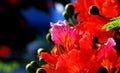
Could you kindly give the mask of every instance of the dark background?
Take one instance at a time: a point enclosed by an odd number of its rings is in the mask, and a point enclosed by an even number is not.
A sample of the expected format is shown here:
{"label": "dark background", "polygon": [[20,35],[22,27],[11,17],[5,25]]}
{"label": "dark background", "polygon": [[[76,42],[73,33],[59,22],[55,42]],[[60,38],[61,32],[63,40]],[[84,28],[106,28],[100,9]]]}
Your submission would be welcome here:
{"label": "dark background", "polygon": [[34,60],[38,61],[37,56],[37,49],[41,48],[40,47],[44,48],[49,51],[53,46],[53,45],[47,42],[45,37],[48,32],[50,25],[49,23],[52,22],[56,23],[59,20],[64,20],[62,13],[64,9],[64,6],[68,3],[74,1],[74,0],[35,0],[0,0],[0,73],[27,73],[25,69],[25,65],[32,60]]}

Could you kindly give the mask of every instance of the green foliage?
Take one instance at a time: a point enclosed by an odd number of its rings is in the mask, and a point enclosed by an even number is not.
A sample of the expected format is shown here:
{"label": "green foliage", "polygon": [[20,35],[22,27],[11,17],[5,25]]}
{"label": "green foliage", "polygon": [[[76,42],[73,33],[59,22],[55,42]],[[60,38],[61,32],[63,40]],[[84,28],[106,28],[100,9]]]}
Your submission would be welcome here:
{"label": "green foliage", "polygon": [[120,16],[116,17],[109,20],[112,21],[120,19]]}
{"label": "green foliage", "polygon": [[110,19],[110,22],[109,22],[102,27],[102,29],[106,29],[106,31],[108,31],[116,27],[120,26],[120,16]]}
{"label": "green foliage", "polygon": [[1,61],[0,62],[0,71],[2,71],[2,70],[6,73],[11,73],[16,69],[20,66],[19,65],[16,61],[5,63]]}

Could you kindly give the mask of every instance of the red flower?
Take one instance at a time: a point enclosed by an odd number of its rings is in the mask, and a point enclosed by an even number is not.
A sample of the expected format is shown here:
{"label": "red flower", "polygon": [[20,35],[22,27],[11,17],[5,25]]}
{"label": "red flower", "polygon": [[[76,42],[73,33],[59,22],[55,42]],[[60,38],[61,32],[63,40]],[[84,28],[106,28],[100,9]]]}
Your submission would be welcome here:
{"label": "red flower", "polygon": [[73,4],[75,7],[76,12],[79,12],[81,14],[78,16],[78,20],[81,19],[79,20],[87,19],[85,18],[89,17],[89,7],[93,5],[97,6],[99,10],[100,15],[101,15],[108,18],[112,18],[118,15],[119,14],[118,1],[119,0],[78,0]]}
{"label": "red flower", "polygon": [[[83,28],[84,28],[89,31],[89,32],[93,34],[93,36],[99,37],[98,38],[99,42],[102,43],[106,42],[108,38],[113,37],[114,33],[114,32],[113,30],[109,31],[104,30],[103,31],[102,26],[106,24],[109,20],[108,18],[111,18],[117,16],[119,12],[118,11],[118,0],[78,0],[74,3],[73,4],[73,5],[75,9],[75,11],[79,13],[77,17],[77,19],[80,23],[78,24],[81,24]],[[98,7],[99,11],[99,12],[101,16],[97,15],[93,15],[89,13],[89,10],[90,6],[91,6],[94,5]]]}
{"label": "red flower", "polygon": [[102,26],[108,22],[109,21],[98,16],[94,16],[90,18],[88,19],[90,20],[87,20],[82,23],[82,27],[83,27],[87,30],[93,34],[93,36],[99,37],[98,38],[99,42],[103,43],[107,41],[108,39],[109,38],[114,36],[114,31],[113,30],[109,31],[104,30],[103,31]]}
{"label": "red flower", "polygon": [[73,46],[74,48],[74,44],[76,40],[76,29],[73,27],[71,27],[65,23],[65,20],[64,22],[60,21],[58,21],[58,22],[54,24],[55,23],[51,23],[51,27],[52,27],[50,31],[51,35],[51,37],[52,41],[56,44],[58,44],[62,45],[65,49],[67,51],[69,51]]}
{"label": "red flower", "polygon": [[120,63],[118,63],[119,57],[116,51],[116,50],[112,47],[116,45],[115,41],[111,38],[110,39],[109,37],[108,42],[101,46],[97,54],[96,55],[96,60],[101,60],[101,65],[107,69],[109,73],[110,72],[111,72],[113,67],[114,67],[119,68],[120,66],[119,67],[116,65],[119,65]]}
{"label": "red flower", "polygon": [[[109,72],[111,72],[113,67],[116,67],[118,69],[120,66],[120,59],[117,54],[117,52],[113,49],[113,45],[114,47],[116,43],[115,42],[112,38],[109,38],[107,43],[103,44],[98,50],[92,49],[73,49],[66,53],[65,53],[58,55],[52,54],[54,53],[49,54],[45,52],[44,52],[37,56],[40,58],[42,58],[49,64],[42,65],[42,68],[46,70],[47,72],[48,73],[97,73],[97,69],[101,67],[105,67],[108,71]],[[112,59],[113,58],[115,59]]]}
{"label": "red flower", "polygon": [[[101,15],[106,16],[104,17],[112,18],[118,15],[119,14],[118,1],[119,0],[108,0],[104,1],[100,8],[100,11]],[[97,1],[98,0],[96,0],[96,1]],[[99,3],[98,2],[98,4],[99,4]]]}
{"label": "red flower", "polygon": [[5,58],[9,53],[10,55],[11,51],[9,47],[5,45],[1,45],[0,48],[0,57]]}
{"label": "red flower", "polygon": [[[79,13],[77,17],[78,23],[77,25],[71,26],[67,25],[65,22],[59,21],[56,23],[51,23],[51,28],[52,26],[51,30],[50,28],[51,38],[55,45],[53,49],[52,49],[50,53],[44,52],[38,55],[38,58],[42,58],[48,63],[41,66],[41,67],[46,70],[47,73],[96,73],[98,72],[100,68],[104,68],[108,73],[112,73],[112,69],[115,68],[117,69],[113,72],[117,73],[120,67],[120,58],[117,53],[114,47],[116,44],[116,43],[112,37],[114,36],[115,32],[114,30],[106,31],[102,29],[103,25],[105,25],[108,21],[109,23],[110,18],[116,17],[119,13],[118,4],[118,0],[77,0],[77,1],[73,3],[74,9],[75,7],[75,12],[77,12]],[[93,5],[97,7],[99,11],[98,11],[99,13],[95,15],[89,12],[89,8]],[[94,43],[97,44],[99,44],[99,46],[97,46],[97,49],[93,49],[93,47]],[[94,37],[98,38],[94,42]]]}
{"label": "red flower", "polygon": [[87,49],[91,49],[92,48],[93,34],[90,32],[84,29],[84,27],[80,25],[77,25],[73,27],[68,25],[65,23],[61,21],[59,21],[55,24],[51,23],[52,29],[51,27],[50,33],[51,31],[51,36],[54,43],[58,45],[62,45],[65,51],[66,49],[67,53],[69,51],[72,49],[77,48],[75,49],[79,49],[79,47],[82,48]]}
{"label": "red flower", "polygon": [[[93,44],[92,42],[93,40],[93,33],[90,32],[83,27],[84,26],[79,24],[75,26],[76,30],[77,37],[76,35],[77,41],[76,40],[77,46],[78,44],[80,48],[83,49],[91,49]],[[87,46],[86,47],[86,45],[87,45]]]}

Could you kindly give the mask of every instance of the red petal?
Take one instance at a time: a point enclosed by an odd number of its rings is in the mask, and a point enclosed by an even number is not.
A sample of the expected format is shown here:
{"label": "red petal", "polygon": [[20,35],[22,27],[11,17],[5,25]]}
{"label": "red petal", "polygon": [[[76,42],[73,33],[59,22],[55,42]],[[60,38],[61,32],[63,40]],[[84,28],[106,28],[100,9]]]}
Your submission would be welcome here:
{"label": "red petal", "polygon": [[42,58],[47,62],[51,64],[56,64],[57,60],[57,58],[56,57],[51,55],[46,52],[42,52],[42,53],[38,55],[38,58]]}

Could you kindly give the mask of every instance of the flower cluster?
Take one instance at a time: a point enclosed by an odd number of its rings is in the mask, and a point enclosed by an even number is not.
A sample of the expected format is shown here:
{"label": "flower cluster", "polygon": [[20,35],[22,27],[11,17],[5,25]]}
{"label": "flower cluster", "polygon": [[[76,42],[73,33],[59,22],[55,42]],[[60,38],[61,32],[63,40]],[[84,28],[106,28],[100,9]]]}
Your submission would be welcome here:
{"label": "flower cluster", "polygon": [[[47,39],[53,43],[54,45],[53,49],[49,52],[47,52],[43,49],[42,48],[38,49],[38,57],[42,62],[44,59],[44,64],[43,64],[39,67],[37,63],[34,61],[33,61],[27,65],[26,66],[27,71],[31,73],[33,73],[33,69],[34,71],[35,69],[36,73],[120,73],[120,27],[119,28],[120,24],[119,21],[117,25],[118,26],[114,25],[115,20],[119,19],[120,7],[119,6],[120,2],[117,0],[76,0],[76,1],[67,5],[66,5],[64,13],[63,11],[63,16],[64,16],[66,20],[62,21],[60,20],[56,23],[50,23],[51,27],[49,33],[50,33]],[[112,24],[106,24],[110,22],[114,23]],[[107,29],[107,28],[112,28],[108,30]],[[74,21],[77,20],[77,23]],[[71,19],[71,23],[70,21]]]}

